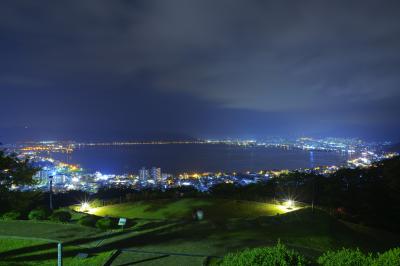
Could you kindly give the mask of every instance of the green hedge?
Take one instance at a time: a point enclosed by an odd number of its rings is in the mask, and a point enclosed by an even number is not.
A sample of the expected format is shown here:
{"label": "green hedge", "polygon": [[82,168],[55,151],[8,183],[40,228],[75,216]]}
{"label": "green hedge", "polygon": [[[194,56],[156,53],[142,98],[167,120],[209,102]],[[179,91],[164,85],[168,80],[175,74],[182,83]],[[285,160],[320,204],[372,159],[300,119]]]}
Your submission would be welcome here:
{"label": "green hedge", "polygon": [[4,213],[1,217],[2,220],[16,220],[20,218],[21,217],[21,213],[17,211],[9,211],[11,212]]}
{"label": "green hedge", "polygon": [[99,218],[95,216],[91,215],[86,215],[82,217],[78,220],[78,224],[85,226],[87,226],[94,227],[96,223]]}
{"label": "green hedge", "polygon": [[378,253],[378,257],[374,260],[372,265],[375,266],[386,265],[390,265],[399,266],[400,264],[400,248],[393,248],[381,254]]}
{"label": "green hedge", "polygon": [[256,266],[260,265],[265,266],[273,266],[278,265],[282,266],[307,265],[305,258],[298,253],[292,250],[286,248],[286,246],[278,242],[276,246],[251,249],[247,249],[241,252],[228,254],[229,255],[225,256],[220,265],[223,266]]}
{"label": "green hedge", "polygon": [[228,254],[218,263],[215,265],[226,266],[273,266],[277,265],[281,266],[304,265],[342,266],[400,266],[400,248],[393,248],[381,254],[379,253],[375,255],[371,254],[365,254],[357,249],[348,249],[344,248],[336,251],[329,251],[320,256],[315,262],[309,261],[296,252],[287,248],[279,242],[276,246],[251,249],[247,249],[241,252]]}
{"label": "green hedge", "polygon": [[39,208],[37,209],[31,210],[28,216],[29,219],[32,220],[47,220],[50,215],[51,213],[52,212],[43,208]]}
{"label": "green hedge", "polygon": [[336,251],[329,251],[320,256],[317,261],[319,265],[330,266],[346,265],[350,266],[364,266],[371,265],[373,261],[372,254],[366,255],[356,248],[356,250],[348,249],[343,248],[343,249]]}
{"label": "green hedge", "polygon": [[50,220],[58,222],[68,222],[70,221],[72,217],[70,213],[71,212],[65,211],[56,211],[50,216]]}
{"label": "green hedge", "polygon": [[102,218],[97,221],[95,225],[96,225],[96,227],[103,230],[107,230],[112,228],[115,227],[114,224],[113,220],[111,218],[105,217],[106,218]]}

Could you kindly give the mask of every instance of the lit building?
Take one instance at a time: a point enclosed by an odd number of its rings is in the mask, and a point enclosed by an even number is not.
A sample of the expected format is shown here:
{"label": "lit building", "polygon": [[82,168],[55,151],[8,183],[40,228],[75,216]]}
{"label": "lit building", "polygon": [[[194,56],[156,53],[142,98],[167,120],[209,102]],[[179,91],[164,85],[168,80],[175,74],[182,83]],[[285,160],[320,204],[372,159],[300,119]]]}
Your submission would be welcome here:
{"label": "lit building", "polygon": [[38,185],[44,185],[48,183],[48,179],[50,175],[50,171],[48,170],[44,169],[39,171],[32,177],[38,182]]}
{"label": "lit building", "polygon": [[161,169],[156,167],[152,167],[150,170],[150,177],[157,183],[161,183],[162,180]]}
{"label": "lit building", "polygon": [[56,184],[60,184],[58,185],[64,184],[68,182],[68,177],[65,175],[55,175],[53,178],[53,183]]}
{"label": "lit building", "polygon": [[149,170],[143,167],[143,169],[142,167],[139,171],[139,182],[147,182],[147,178],[148,179],[150,175],[149,174]]}

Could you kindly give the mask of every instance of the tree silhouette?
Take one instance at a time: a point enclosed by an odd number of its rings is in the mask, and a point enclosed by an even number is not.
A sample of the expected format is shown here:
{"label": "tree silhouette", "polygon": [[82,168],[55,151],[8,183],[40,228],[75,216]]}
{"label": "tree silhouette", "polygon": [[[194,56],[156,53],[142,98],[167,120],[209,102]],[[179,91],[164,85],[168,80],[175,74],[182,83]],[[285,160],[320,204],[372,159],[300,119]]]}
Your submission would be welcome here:
{"label": "tree silhouette", "polygon": [[6,209],[6,206],[10,203],[15,202],[16,194],[10,191],[13,186],[30,185],[36,183],[32,176],[39,170],[32,166],[29,160],[19,160],[15,154],[6,154],[4,150],[0,150],[0,199],[1,205],[0,209]]}

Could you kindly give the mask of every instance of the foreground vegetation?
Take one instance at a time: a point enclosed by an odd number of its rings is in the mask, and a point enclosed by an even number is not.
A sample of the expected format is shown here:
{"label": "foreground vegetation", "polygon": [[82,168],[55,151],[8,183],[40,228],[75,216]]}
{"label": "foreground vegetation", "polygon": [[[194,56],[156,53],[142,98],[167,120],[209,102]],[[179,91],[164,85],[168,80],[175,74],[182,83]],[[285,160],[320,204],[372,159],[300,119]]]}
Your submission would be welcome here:
{"label": "foreground vegetation", "polygon": [[[111,265],[135,264],[144,265],[201,265],[205,263],[220,263],[222,257],[229,253],[234,253],[245,249],[275,245],[279,240],[289,248],[304,257],[306,261],[317,261],[320,256],[329,250],[339,250],[343,247],[354,249],[359,248],[362,253],[383,252],[399,245],[400,236],[393,234],[338,220],[324,211],[305,208],[283,214],[271,216],[265,215],[247,216],[246,212],[236,211],[240,216],[222,218],[224,214],[229,214],[224,208],[231,206],[233,210],[237,200],[217,200],[227,203],[212,207],[217,212],[220,205],[221,214],[215,220],[204,208],[205,220],[197,221],[190,219],[156,219],[140,217],[128,219],[128,225],[123,231],[119,229],[103,230],[96,228],[96,222],[86,227],[77,223],[84,217],[92,217],[98,220],[102,218],[87,214],[72,213],[73,219],[68,223],[48,221],[0,221],[0,235],[4,235],[1,240],[0,259],[4,265],[43,265],[56,261],[56,244],[42,239],[47,238],[64,242],[65,265],[102,265],[100,262],[116,250],[122,250]],[[170,202],[174,207],[190,204],[191,200],[184,199]],[[126,211],[127,204],[108,206],[116,210]],[[28,240],[10,239],[6,236],[28,237],[33,239]],[[148,214],[154,213],[155,217],[165,212],[154,208]],[[78,253],[86,253],[90,256],[84,260],[76,257]],[[134,203],[132,209],[139,208],[141,203]],[[167,203],[162,199],[156,206]],[[254,203],[254,208],[258,209],[259,203]],[[244,202],[249,209],[251,202]],[[116,217],[123,216],[116,211]],[[143,203],[147,208],[149,204]],[[165,206],[170,211],[171,207]]]}
{"label": "foreground vegetation", "polygon": [[328,251],[315,260],[307,259],[299,253],[286,247],[286,246],[278,242],[275,246],[251,249],[247,249],[243,251],[226,255],[223,259],[217,260],[213,262],[214,265],[225,266],[262,266],[291,265],[296,265],[300,266],[305,265],[310,265],[339,266],[396,266],[400,265],[400,248],[391,249],[383,253],[371,254],[373,253],[365,254],[357,249],[343,249],[336,251]]}

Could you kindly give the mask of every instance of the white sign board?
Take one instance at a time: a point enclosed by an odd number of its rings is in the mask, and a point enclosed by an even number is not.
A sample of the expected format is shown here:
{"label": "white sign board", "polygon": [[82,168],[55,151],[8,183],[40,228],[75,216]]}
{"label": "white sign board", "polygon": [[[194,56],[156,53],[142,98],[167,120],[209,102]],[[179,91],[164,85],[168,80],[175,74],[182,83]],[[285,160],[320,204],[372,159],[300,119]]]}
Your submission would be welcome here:
{"label": "white sign board", "polygon": [[126,223],[127,219],[125,218],[120,218],[118,224],[120,226],[124,226]]}

